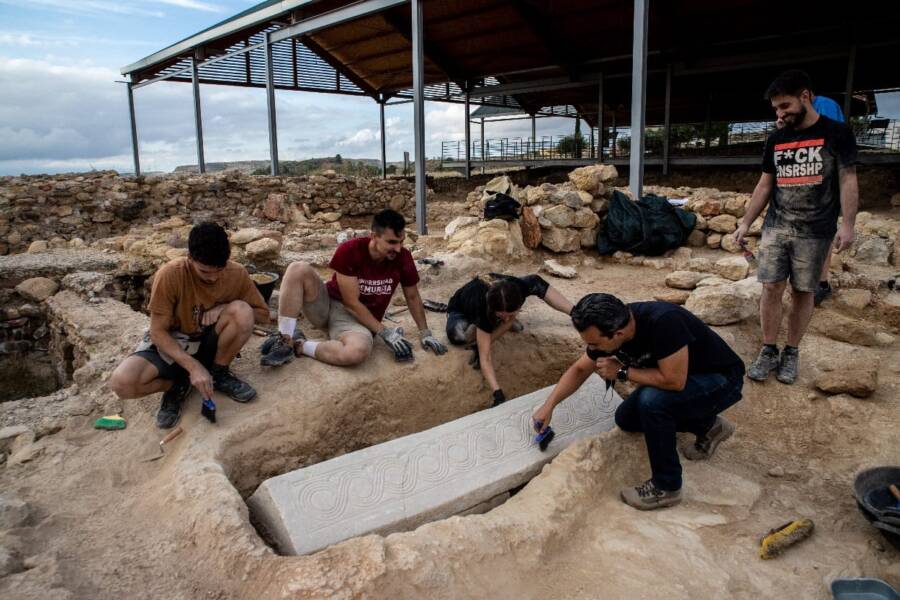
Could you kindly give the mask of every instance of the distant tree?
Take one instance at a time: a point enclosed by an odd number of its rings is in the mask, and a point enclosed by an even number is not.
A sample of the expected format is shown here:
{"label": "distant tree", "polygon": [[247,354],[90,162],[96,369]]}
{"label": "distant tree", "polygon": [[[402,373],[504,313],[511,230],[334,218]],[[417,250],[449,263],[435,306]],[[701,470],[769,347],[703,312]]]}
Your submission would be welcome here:
{"label": "distant tree", "polygon": [[583,135],[577,136],[573,135],[562,137],[557,144],[557,150],[561,155],[568,156],[576,156],[584,148],[588,147],[588,141]]}
{"label": "distant tree", "polygon": [[340,165],[342,164],[343,160],[341,155],[339,154],[337,154],[334,159],[335,164]]}

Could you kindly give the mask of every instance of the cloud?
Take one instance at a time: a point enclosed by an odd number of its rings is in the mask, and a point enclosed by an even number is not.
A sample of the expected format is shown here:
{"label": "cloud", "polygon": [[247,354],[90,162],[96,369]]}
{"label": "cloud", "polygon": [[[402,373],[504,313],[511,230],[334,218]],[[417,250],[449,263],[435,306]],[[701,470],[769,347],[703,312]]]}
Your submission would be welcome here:
{"label": "cloud", "polygon": [[103,0],[80,0],[76,2],[69,0],[0,0],[0,3],[25,9],[41,9],[49,11],[71,14],[94,15],[92,16],[112,14],[146,16],[160,18],[165,17],[165,13],[158,10],[153,10],[120,2],[114,2]]}
{"label": "cloud", "polygon": [[375,130],[366,128],[358,131],[353,135],[341,140],[337,144],[338,146],[354,148],[359,148],[368,146],[374,141],[380,140],[380,132]]}
{"label": "cloud", "polygon": [[155,0],[160,3],[185,8],[209,12],[223,12],[223,7],[203,2],[192,0]]}
{"label": "cloud", "polygon": [[0,31],[0,45],[24,48],[45,48],[78,47],[86,44],[93,45],[98,44],[120,46],[157,46],[155,42],[144,41],[131,39],[116,39],[99,37],[65,36],[54,35],[32,32]]}

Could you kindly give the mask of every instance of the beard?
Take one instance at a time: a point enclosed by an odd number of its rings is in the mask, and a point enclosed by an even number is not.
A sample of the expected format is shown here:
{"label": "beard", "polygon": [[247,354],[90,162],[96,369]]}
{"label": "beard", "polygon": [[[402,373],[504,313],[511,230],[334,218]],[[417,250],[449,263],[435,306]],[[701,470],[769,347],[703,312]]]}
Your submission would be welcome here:
{"label": "beard", "polygon": [[786,113],[782,118],[785,127],[791,129],[795,129],[798,125],[804,121],[807,114],[807,109],[802,104],[800,108],[797,112],[790,113]]}

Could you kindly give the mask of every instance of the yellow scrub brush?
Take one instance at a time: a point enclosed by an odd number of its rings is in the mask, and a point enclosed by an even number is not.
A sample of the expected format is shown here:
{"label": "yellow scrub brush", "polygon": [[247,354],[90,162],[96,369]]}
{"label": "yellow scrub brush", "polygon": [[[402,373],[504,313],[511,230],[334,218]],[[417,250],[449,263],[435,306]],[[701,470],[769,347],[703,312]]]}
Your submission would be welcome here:
{"label": "yellow scrub brush", "polygon": [[761,559],[768,559],[773,558],[779,555],[791,546],[810,537],[814,529],[814,525],[813,521],[807,518],[799,518],[770,531],[761,541],[759,554]]}

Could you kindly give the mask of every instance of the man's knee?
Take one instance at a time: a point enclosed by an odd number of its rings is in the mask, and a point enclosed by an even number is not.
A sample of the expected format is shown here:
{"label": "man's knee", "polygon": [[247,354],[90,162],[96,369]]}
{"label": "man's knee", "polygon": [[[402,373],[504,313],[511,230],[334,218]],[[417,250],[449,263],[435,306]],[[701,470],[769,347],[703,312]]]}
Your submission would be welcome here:
{"label": "man's knee", "polygon": [[228,304],[223,314],[228,320],[233,322],[241,331],[248,331],[252,330],[254,323],[254,315],[252,307],[246,302],[242,300],[235,300]]}
{"label": "man's knee", "polygon": [[352,346],[347,346],[342,354],[345,366],[353,366],[358,365],[367,360],[371,353],[371,347],[357,345]]}
{"label": "man's knee", "polygon": [[786,281],[782,281],[778,282],[768,283],[763,283],[763,291],[764,295],[774,297],[780,298],[784,291],[786,286]]}
{"label": "man's knee", "polygon": [[107,383],[108,388],[120,399],[128,399],[137,397],[137,389],[141,374],[141,370],[133,361],[133,357],[129,357],[124,361],[114,370]]}
{"label": "man's knee", "polygon": [[633,413],[633,407],[629,407],[627,403],[623,402],[617,409],[615,413],[615,424],[622,430],[628,432],[635,432],[640,430],[640,423]]}
{"label": "man's knee", "polygon": [[666,401],[666,392],[657,388],[649,386],[642,386],[636,393],[636,402],[638,410],[641,414],[658,413],[665,411]]}
{"label": "man's knee", "polygon": [[286,270],[283,279],[284,283],[297,283],[302,281],[311,275],[317,276],[314,270],[310,264],[300,261],[295,261],[290,264]]}

